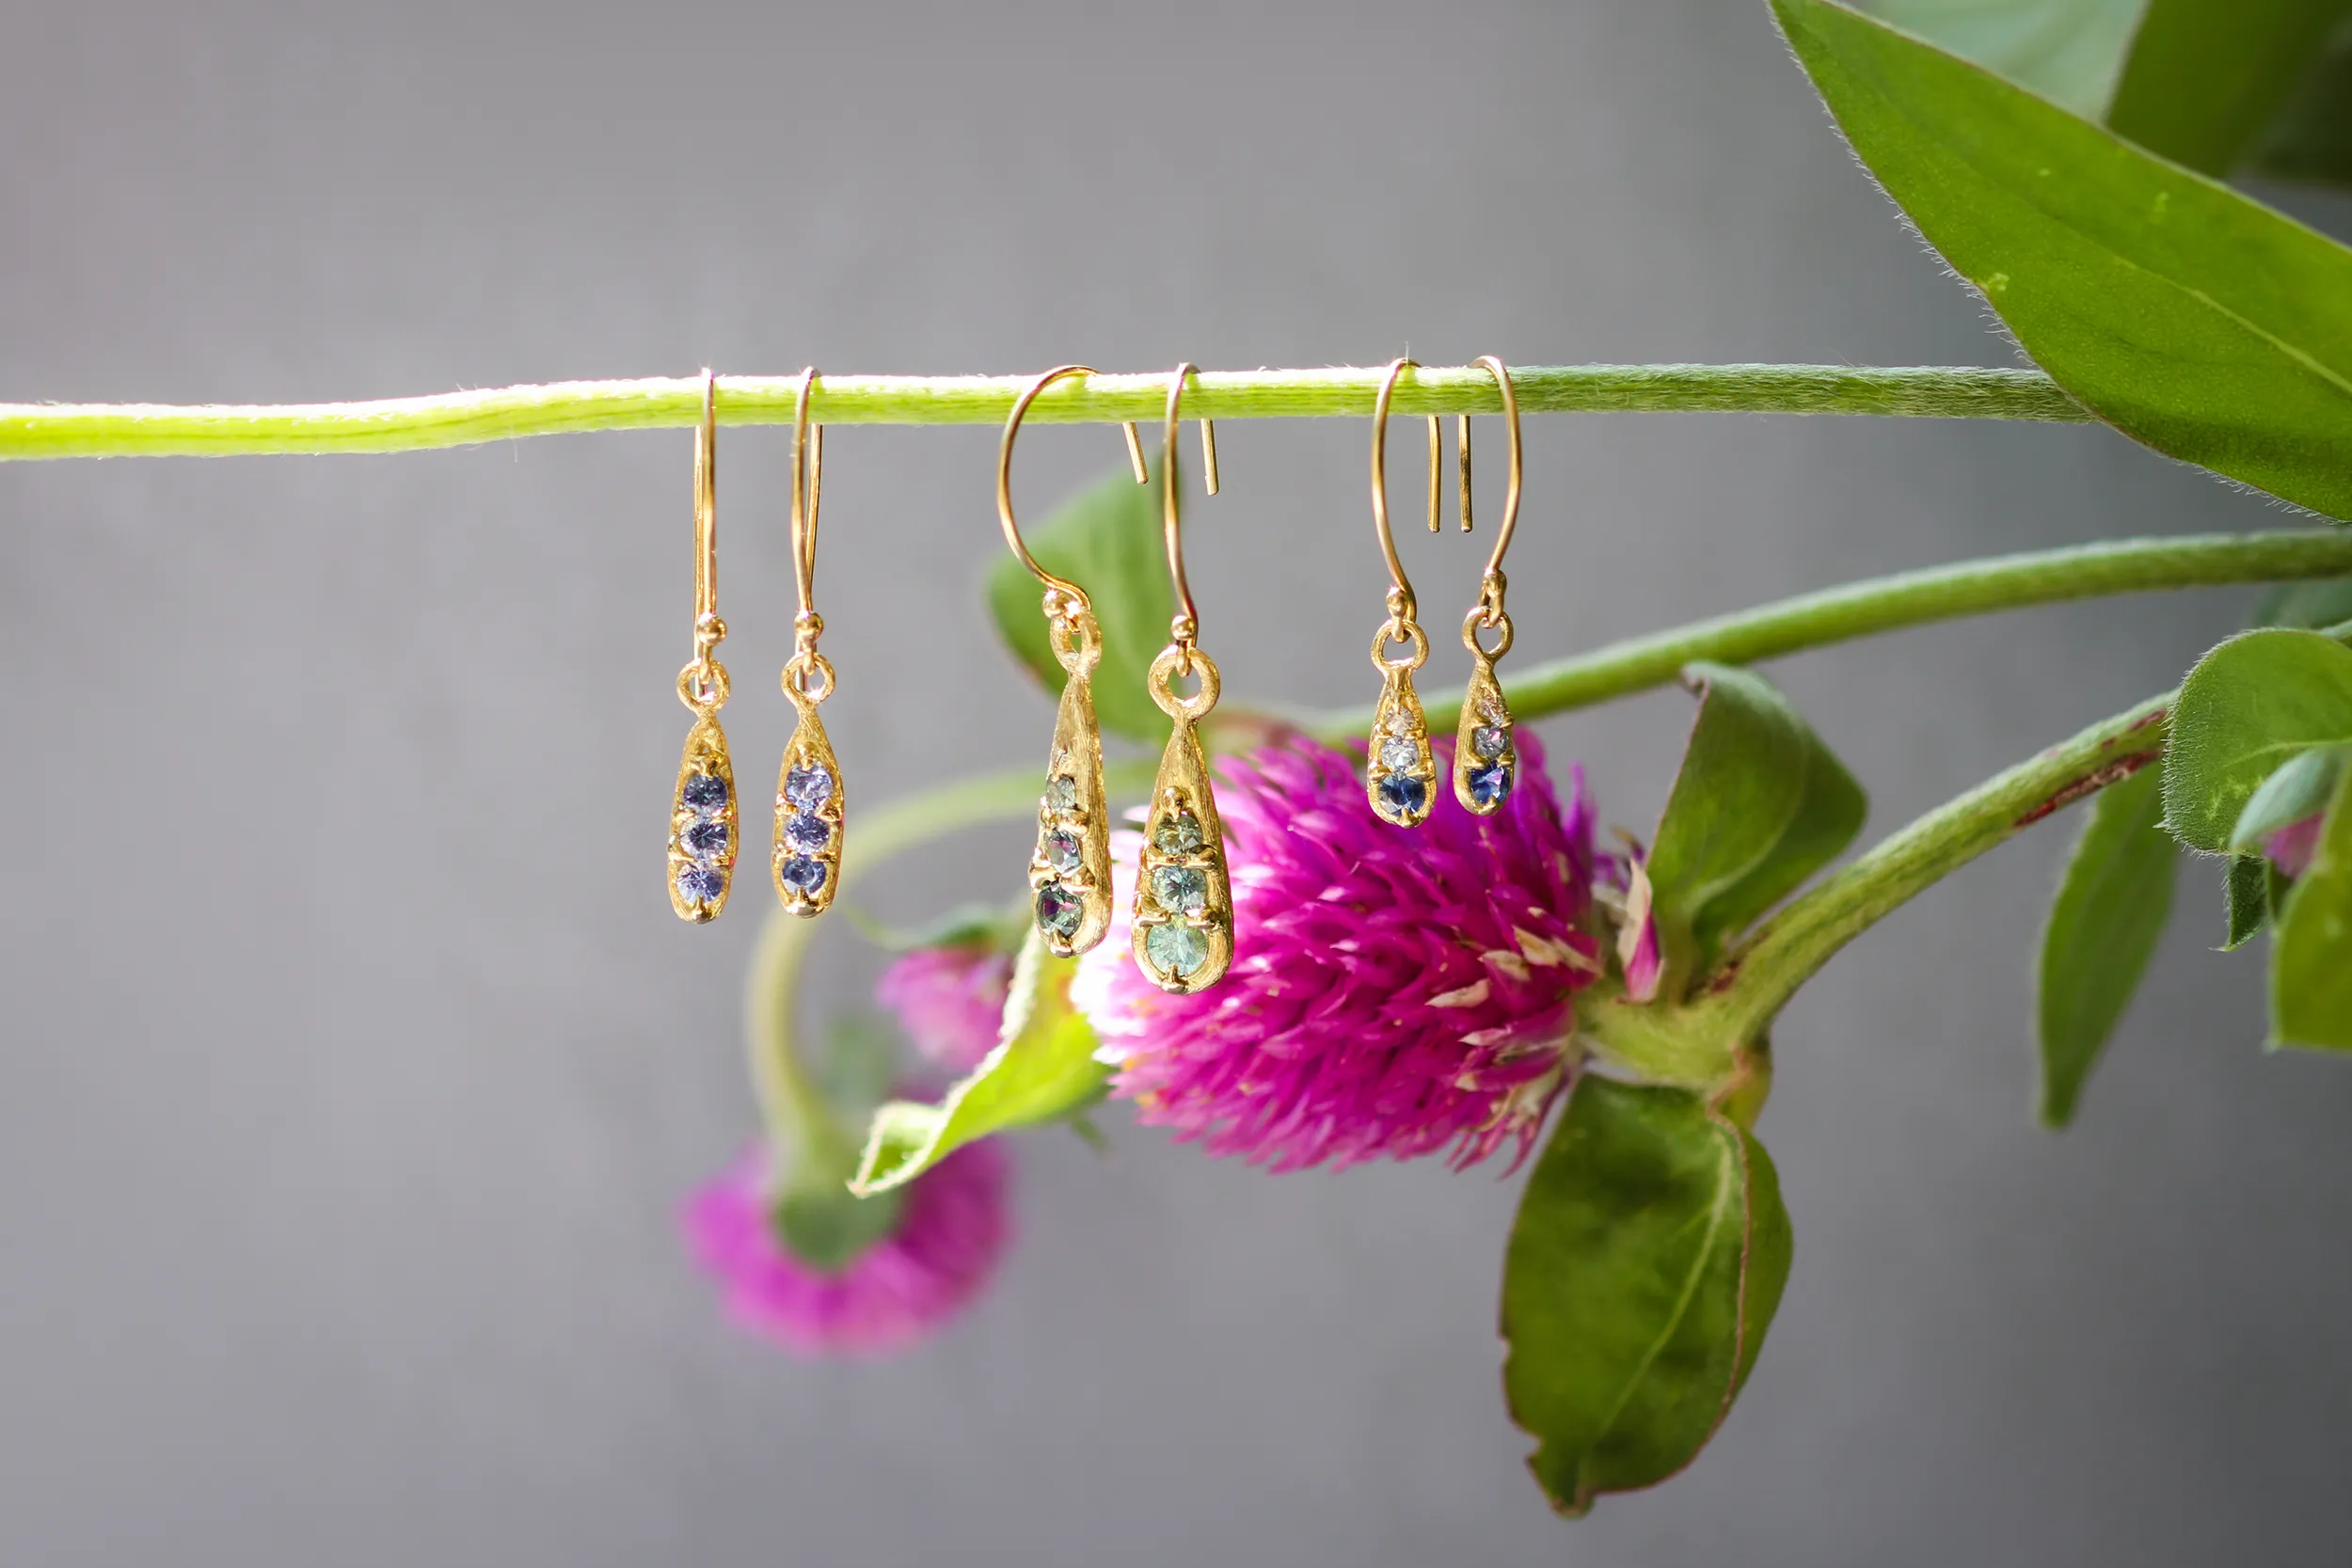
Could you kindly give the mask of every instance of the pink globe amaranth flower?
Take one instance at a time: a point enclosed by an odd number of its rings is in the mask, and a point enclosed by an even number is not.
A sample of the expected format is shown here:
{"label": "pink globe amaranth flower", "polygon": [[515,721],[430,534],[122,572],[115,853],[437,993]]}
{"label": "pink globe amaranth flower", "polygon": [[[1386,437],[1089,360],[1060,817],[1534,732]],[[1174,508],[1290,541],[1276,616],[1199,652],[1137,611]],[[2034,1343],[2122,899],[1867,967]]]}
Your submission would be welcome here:
{"label": "pink globe amaranth flower", "polygon": [[2318,848],[2325,813],[2316,813],[2293,822],[2270,834],[2264,845],[2265,852],[2280,872],[2291,878],[2299,878],[2307,873]]}
{"label": "pink globe amaranth flower", "polygon": [[771,1157],[756,1148],[732,1171],[697,1192],[683,1217],[696,1259],[723,1284],[729,1314],[742,1326],[810,1357],[866,1357],[889,1354],[930,1336],[970,1306],[991,1282],[1009,1238],[1008,1160],[993,1139],[959,1148],[907,1187],[896,1229],[837,1272],[819,1271],[792,1255],[775,1232],[770,1192]]}
{"label": "pink globe amaranth flower", "polygon": [[1590,811],[1576,773],[1565,816],[1545,773],[1541,743],[1521,732],[1519,782],[1495,816],[1473,817],[1450,794],[1450,741],[1438,743],[1439,803],[1420,827],[1403,830],[1375,817],[1349,757],[1315,743],[1293,740],[1222,765],[1217,792],[1234,905],[1235,959],[1222,982],[1194,996],[1166,995],[1136,971],[1128,944],[1139,834],[1114,835],[1117,918],[1105,941],[1082,960],[1071,994],[1118,1067],[1112,1092],[1137,1103],[1140,1120],[1279,1171],[1450,1151],[1458,1169],[1515,1140],[1522,1157],[1571,1069],[1572,993],[1600,974],[1597,942],[1586,929],[1593,863]]}
{"label": "pink globe amaranth flower", "polygon": [[912,950],[893,961],[877,980],[876,1002],[895,1013],[906,1034],[928,1060],[959,1076],[970,1070],[996,1045],[1012,969],[1012,958],[980,943]]}

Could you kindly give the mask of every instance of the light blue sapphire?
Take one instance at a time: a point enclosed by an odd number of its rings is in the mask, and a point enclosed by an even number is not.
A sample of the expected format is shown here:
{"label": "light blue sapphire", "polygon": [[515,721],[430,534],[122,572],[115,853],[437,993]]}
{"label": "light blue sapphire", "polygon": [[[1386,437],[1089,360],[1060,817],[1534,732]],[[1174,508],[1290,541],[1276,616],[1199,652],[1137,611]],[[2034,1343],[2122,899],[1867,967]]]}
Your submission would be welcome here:
{"label": "light blue sapphire", "polygon": [[1427,782],[1417,776],[1402,773],[1391,773],[1381,779],[1377,785],[1379,800],[1386,814],[1393,817],[1417,816],[1423,811],[1428,799]]}
{"label": "light blue sapphire", "polygon": [[724,888],[724,879],[720,871],[713,867],[697,863],[682,866],[677,873],[675,880],[678,892],[687,902],[699,904],[717,898]]}
{"label": "light blue sapphire", "polygon": [[1509,795],[1513,784],[1512,769],[1507,763],[1498,761],[1470,770],[1466,780],[1472,800],[1483,807],[1497,804]]}
{"label": "light blue sapphire", "polygon": [[1035,901],[1036,920],[1040,929],[1050,935],[1066,939],[1075,934],[1084,913],[1084,906],[1080,897],[1057,882],[1049,880],[1039,888]]}
{"label": "light blue sapphire", "polygon": [[680,792],[683,803],[698,812],[708,813],[720,811],[728,803],[730,791],[726,781],[719,775],[705,773],[689,776]]}
{"label": "light blue sapphire", "polygon": [[1172,855],[1188,855],[1199,851],[1203,847],[1205,840],[1200,820],[1190,811],[1180,809],[1162,819],[1153,829],[1152,839],[1154,846],[1163,853]]}
{"label": "light blue sapphire", "polygon": [[724,853],[728,847],[730,834],[728,826],[723,819],[705,817],[697,820],[687,827],[681,835],[681,841],[687,852],[701,860],[711,860]]}
{"label": "light blue sapphire", "polygon": [[805,856],[794,856],[783,862],[778,870],[778,879],[786,889],[813,897],[825,884],[829,871],[823,862]]}
{"label": "light blue sapphire", "polygon": [[1382,770],[1391,772],[1411,770],[1418,765],[1419,748],[1410,738],[1390,737],[1379,742],[1379,758]]}
{"label": "light blue sapphire", "polygon": [[1472,735],[1472,751],[1479,758],[1490,759],[1502,756],[1508,746],[1507,733],[1502,726],[1486,725],[1474,728]]}
{"label": "light blue sapphire", "polygon": [[789,847],[812,854],[823,849],[830,841],[832,833],[831,825],[816,815],[803,814],[788,817],[784,827],[783,836]]}
{"label": "light blue sapphire", "polygon": [[1176,914],[1196,915],[1205,911],[1208,889],[1206,873],[1199,868],[1181,866],[1162,866],[1152,870],[1152,895],[1163,909]]}
{"label": "light blue sapphire", "polygon": [[834,786],[832,775],[822,768],[803,766],[787,771],[782,793],[787,803],[803,810],[812,810],[821,805],[832,798]]}
{"label": "light blue sapphire", "polygon": [[1180,977],[1189,975],[1204,964],[1208,956],[1208,942],[1201,932],[1186,925],[1168,923],[1149,927],[1145,940],[1146,952],[1152,962],[1167,973]]}

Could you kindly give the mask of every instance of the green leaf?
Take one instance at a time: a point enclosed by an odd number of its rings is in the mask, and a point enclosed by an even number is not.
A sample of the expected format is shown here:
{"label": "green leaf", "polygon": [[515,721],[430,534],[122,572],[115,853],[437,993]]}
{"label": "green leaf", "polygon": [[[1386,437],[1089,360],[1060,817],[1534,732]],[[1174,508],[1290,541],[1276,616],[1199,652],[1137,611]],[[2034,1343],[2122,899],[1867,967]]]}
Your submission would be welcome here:
{"label": "green leaf", "polygon": [[2251,166],[2258,172],[2279,178],[2352,184],[2352,31],[2339,37],[2280,117],[2254,154]]}
{"label": "green leaf", "polygon": [[2284,583],[2266,595],[2254,618],[2257,626],[2281,626],[2310,629],[2326,629],[2352,621],[2352,577]]}
{"label": "green leaf", "polygon": [[2227,851],[2238,817],[2261,784],[2297,752],[2313,747],[2352,743],[2352,650],[2313,631],[2268,627],[2241,634],[2217,646],[2189,673],[2175,705],[2165,766],[2166,823],[2175,835],[2193,847],[2216,853]]}
{"label": "green leaf", "polygon": [[2222,951],[2232,951],[2243,945],[2269,923],[2271,910],[2269,895],[2270,866],[2262,856],[2235,856],[2231,859],[2225,878],[2225,905],[2228,931]]}
{"label": "green leaf", "polygon": [[1683,675],[1701,703],[1646,864],[1665,966],[1664,995],[1677,996],[1683,982],[1710,966],[1726,942],[1846,848],[1861,830],[1867,800],[1851,776],[1776,689],[1749,672],[1717,664],[1693,664]]}
{"label": "green leaf", "polygon": [[1094,1102],[1104,1093],[1111,1069],[1095,1059],[1096,1038],[1087,1021],[1069,1005],[1068,985],[1078,960],[1054,958],[1033,930],[1015,967],[1001,1043],[937,1105],[894,1101],[877,1110],[852,1186],[860,1194],[884,1193],[901,1187],[961,1146],[998,1132],[1064,1118]]}
{"label": "green leaf", "polygon": [[857,1163],[857,1149],[841,1128],[861,1125],[889,1090],[896,1066],[897,1037],[883,1021],[868,1013],[850,1013],[833,1019],[810,1071],[832,1114],[805,1124],[788,1153],[788,1164],[771,1200],[770,1218],[779,1242],[803,1262],[819,1271],[837,1272],[894,1230],[898,1202],[863,1203],[847,1185]]}
{"label": "green leaf", "polygon": [[[1166,644],[1175,606],[1163,549],[1159,473],[1142,486],[1122,467],[1058,509],[1043,525],[1023,530],[1031,552],[1047,570],[1076,584],[1088,594],[1104,637],[1103,659],[1093,676],[1092,693],[1098,722],[1107,731],[1156,744],[1166,738],[1170,721],[1149,696],[1145,680],[1152,661]],[[1042,681],[1048,692],[1058,693],[1066,678],[1049,645],[1041,583],[1008,552],[992,566],[986,581],[987,602],[998,630],[1017,657]]]}
{"label": "green leaf", "polygon": [[2203,177],[2180,169],[1977,67],[1826,0],[1772,0],[1788,39],[1858,154],[1952,268],[1978,288],[2035,360],[2098,417],[2150,446],[2321,512],[2352,515],[2352,251]]}
{"label": "green leaf", "polygon": [[2043,1125],[2056,1129],[2071,1123],[2084,1084],[2146,970],[2169,914],[2179,850],[2162,828],[2161,771],[2151,766],[2103,790],[2095,798],[2065,869],[2042,933],[2037,971],[2037,1047],[2041,1069],[2039,1117]]}
{"label": "green leaf", "polygon": [[2233,829],[2228,848],[2236,855],[2262,855],[2271,835],[2327,808],[2345,762],[2346,752],[2334,748],[2318,748],[2298,753],[2269,775],[2248,800]]}
{"label": "green leaf", "polygon": [[2352,0],[2149,0],[2118,82],[2106,120],[2118,134],[2174,161],[2217,177],[2228,174],[2310,73],[2329,33],[2352,7]]}
{"label": "green leaf", "polygon": [[1860,8],[2001,74],[2081,115],[2093,118],[2105,110],[2144,0],[1868,0]]}
{"label": "green leaf", "polygon": [[2271,1006],[2274,1045],[2352,1052],[2352,768],[2340,775],[2313,862],[2284,898],[2272,951]]}
{"label": "green leaf", "polygon": [[1788,1278],[1791,1237],[1772,1163],[1753,1137],[1685,1089],[1629,1085],[1587,1072],[1580,1080],[1525,1189],[1506,1250],[1502,1299],[1505,1394],[1513,1420],[1538,1442],[1528,1465],[1560,1512],[1581,1514],[1598,1495],[1652,1485],[1686,1466],[1714,1433],[1746,1379]]}

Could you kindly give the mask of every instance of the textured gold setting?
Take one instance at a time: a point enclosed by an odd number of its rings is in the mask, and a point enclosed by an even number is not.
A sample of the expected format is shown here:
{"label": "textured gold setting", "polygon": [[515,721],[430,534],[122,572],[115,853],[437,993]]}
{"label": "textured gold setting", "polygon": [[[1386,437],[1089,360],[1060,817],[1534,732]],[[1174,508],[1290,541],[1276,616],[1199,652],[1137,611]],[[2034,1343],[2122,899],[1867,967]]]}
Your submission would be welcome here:
{"label": "textured gold setting", "polygon": [[[1501,644],[1491,652],[1481,646],[1476,634],[1482,612],[1474,609],[1464,624],[1464,640],[1473,657],[1473,671],[1465,694],[1458,723],[1452,775],[1456,800],[1474,816],[1488,816],[1503,807],[1516,784],[1520,768],[1515,743],[1515,723],[1495,672],[1495,662],[1510,646],[1511,629],[1507,615],[1502,618]],[[1499,781],[1499,786],[1481,789],[1478,783],[1481,776]],[[1488,771],[1500,767],[1500,775]]]}
{"label": "textured gold setting", "polygon": [[1200,687],[1191,699],[1175,696],[1168,684],[1187,656],[1180,646],[1170,645],[1155,659],[1149,675],[1150,691],[1174,722],[1153,785],[1133,907],[1132,954],[1142,974],[1162,990],[1178,995],[1198,991],[1216,984],[1229,970],[1233,951],[1233,916],[1220,820],[1195,722],[1216,705],[1220,684],[1214,661],[1196,649],[1187,657]]}
{"label": "textured gold setting", "polygon": [[1053,619],[1050,632],[1055,653],[1067,676],[1058,704],[1045,788],[1040,802],[1038,839],[1029,866],[1033,919],[1049,950],[1062,958],[1084,953],[1098,945],[1109,927],[1112,911],[1112,881],[1108,840],[1109,815],[1103,773],[1100,736],[1091,700],[1090,676],[1101,657],[1101,634],[1090,612],[1079,607]]}
{"label": "textured gold setting", "polygon": [[[820,656],[812,656],[825,684],[813,697],[794,680],[798,666],[787,669],[782,689],[796,709],[796,723],[779,766],[771,861],[772,884],[787,912],[812,918],[829,909],[837,888],[846,828],[846,800],[841,770],[818,712],[818,705],[832,688],[832,666]],[[821,838],[811,825],[822,826]]]}
{"label": "textured gold setting", "polygon": [[[674,795],[668,859],[670,896],[677,917],[699,925],[716,919],[727,902],[740,836],[735,783],[726,739],[714,706],[701,713],[686,736]],[[713,853],[701,853],[689,843],[689,834],[707,834],[714,823],[723,832],[723,847]],[[707,791],[698,781],[712,778],[722,781],[724,795],[715,806],[698,804],[692,798]],[[701,879],[688,874],[701,868],[716,875],[716,892],[706,896],[696,885]]]}
{"label": "textured gold setting", "polygon": [[[1423,708],[1413,683],[1413,673],[1426,658],[1427,641],[1418,626],[1407,621],[1401,635],[1393,623],[1384,624],[1372,648],[1373,662],[1383,672],[1383,688],[1375,708],[1375,724],[1368,744],[1366,784],[1368,800],[1376,816],[1395,825],[1411,829],[1426,819],[1436,801],[1436,768]],[[1391,661],[1383,653],[1391,638],[1398,636],[1412,644],[1412,652],[1405,660]]]}

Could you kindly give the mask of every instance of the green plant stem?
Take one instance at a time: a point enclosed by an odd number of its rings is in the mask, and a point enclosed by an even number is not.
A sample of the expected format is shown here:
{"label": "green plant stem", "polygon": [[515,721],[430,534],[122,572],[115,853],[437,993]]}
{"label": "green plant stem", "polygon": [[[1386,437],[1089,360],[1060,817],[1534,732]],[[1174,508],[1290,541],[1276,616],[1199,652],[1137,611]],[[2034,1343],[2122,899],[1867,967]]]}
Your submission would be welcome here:
{"label": "green plant stem", "polygon": [[[750,1069],[771,1142],[797,1148],[847,1147],[852,1158],[864,1136],[842,1129],[795,1049],[793,1021],[802,966],[820,922],[787,914],[780,906],[771,906],[754,949],[745,984],[746,1045]],[[852,881],[908,848],[966,827],[1036,813],[1041,779],[1037,769],[1013,769],[961,780],[890,801],[853,820],[845,837],[836,898]],[[1105,787],[1114,798],[1140,796],[1150,788],[1157,759],[1134,759],[1105,763]]]}
{"label": "green plant stem", "polygon": [[[2324,578],[2352,573],[2352,529],[2312,529],[2243,534],[2126,540],[1986,559],[1867,579],[1611,644],[1597,651],[1531,667],[1502,681],[1514,716],[1530,719],[1592,705],[1664,684],[1693,659],[1742,664],[1910,626],[2033,605],[2124,593],[2234,583]],[[1365,706],[1303,718],[1299,727],[1327,741],[1360,736],[1369,731],[1374,710]],[[1461,693],[1427,702],[1427,720],[1435,731],[1450,730],[1458,720]]]}
{"label": "green plant stem", "polygon": [[[452,447],[516,437],[601,430],[690,427],[699,420],[703,381],[692,377],[568,382],[378,401],[290,405],[0,404],[0,460],[125,455],[377,452]],[[1511,372],[1521,409],[1530,412],[1737,411],[2089,421],[2090,416],[2040,372],[2012,368],[1672,365],[1520,367]],[[811,391],[810,417],[819,424],[1000,424],[1028,376],[819,376]],[[1383,369],[1340,368],[1203,372],[1187,384],[1186,415],[1221,420],[1303,417],[1369,417]],[[1068,378],[1041,393],[1026,417],[1033,422],[1158,420],[1165,407],[1168,372]],[[1392,411],[1400,415],[1500,413],[1494,379],[1475,365],[1409,371],[1397,387]],[[727,376],[719,378],[719,422],[730,425],[790,423],[798,376]]]}
{"label": "green plant stem", "polygon": [[[1788,998],[1846,943],[1909,899],[1982,853],[2074,802],[2162,760],[2177,689],[2153,697],[2003,772],[1904,827],[1799,896],[1775,914],[1726,959],[1692,1012],[1709,1015],[1708,1034],[1732,1045],[1758,1039]],[[2352,622],[2324,629],[2323,635],[2352,642]]]}

